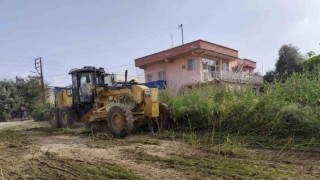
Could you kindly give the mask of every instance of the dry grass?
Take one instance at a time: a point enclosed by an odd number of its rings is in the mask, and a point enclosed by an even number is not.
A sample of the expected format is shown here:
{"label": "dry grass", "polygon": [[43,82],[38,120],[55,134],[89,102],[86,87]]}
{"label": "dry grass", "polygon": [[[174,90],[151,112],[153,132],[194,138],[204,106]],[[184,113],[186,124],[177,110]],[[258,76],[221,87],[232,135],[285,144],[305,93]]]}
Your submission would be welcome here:
{"label": "dry grass", "polygon": [[[11,129],[6,129],[4,130],[0,130],[0,160],[1,176],[4,179],[106,179],[104,178],[113,179],[141,179],[141,177],[126,169],[115,164],[103,161],[88,161],[84,159],[77,159],[62,157],[50,152],[49,150],[44,153],[39,150],[39,147],[32,143],[27,137],[25,131],[18,131]],[[61,130],[57,133],[67,135],[76,135],[66,130]],[[32,128],[31,131],[40,130],[44,130]],[[57,132],[52,134],[56,135]]]}
{"label": "dry grass", "polygon": [[[208,179],[212,178],[221,179],[320,179],[320,154],[309,150],[314,147],[314,143],[305,144],[304,151],[297,151],[294,144],[295,140],[279,141],[273,149],[272,140],[252,139],[246,137],[231,135],[210,136],[209,134],[179,133],[173,131],[141,135],[132,135],[126,138],[114,138],[104,134],[93,134],[80,130],[62,129],[58,130],[44,127],[14,130],[10,129],[0,130],[0,169],[4,179],[54,179],[139,179],[143,178],[152,179],[156,178],[171,179]],[[264,144],[257,147],[257,142]],[[43,142],[49,143],[44,147]],[[69,144],[76,140],[75,144]],[[66,146],[61,146],[64,142]],[[91,154],[97,152],[100,154]]]}
{"label": "dry grass", "polygon": [[199,179],[205,178],[238,179],[293,179],[297,178],[302,179],[319,179],[319,169],[317,163],[306,161],[300,161],[296,158],[278,157],[273,153],[264,154],[263,156],[257,153],[243,149],[242,152],[233,153],[230,157],[229,151],[221,150],[219,156],[215,153],[207,152],[185,155],[185,153],[181,152],[174,153],[164,157],[146,153],[143,151],[131,151],[128,155],[132,156],[133,153],[138,163],[148,163],[152,166],[156,166],[164,168],[173,168],[190,174],[192,178]]}

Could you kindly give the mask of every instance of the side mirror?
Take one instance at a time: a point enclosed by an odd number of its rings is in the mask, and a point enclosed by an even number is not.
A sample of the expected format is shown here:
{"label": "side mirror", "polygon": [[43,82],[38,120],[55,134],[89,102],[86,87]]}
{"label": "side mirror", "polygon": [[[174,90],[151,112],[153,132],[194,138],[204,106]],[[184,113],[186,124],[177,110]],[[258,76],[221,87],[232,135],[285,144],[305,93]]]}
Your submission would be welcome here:
{"label": "side mirror", "polygon": [[90,78],[88,74],[86,77],[86,83],[90,83]]}

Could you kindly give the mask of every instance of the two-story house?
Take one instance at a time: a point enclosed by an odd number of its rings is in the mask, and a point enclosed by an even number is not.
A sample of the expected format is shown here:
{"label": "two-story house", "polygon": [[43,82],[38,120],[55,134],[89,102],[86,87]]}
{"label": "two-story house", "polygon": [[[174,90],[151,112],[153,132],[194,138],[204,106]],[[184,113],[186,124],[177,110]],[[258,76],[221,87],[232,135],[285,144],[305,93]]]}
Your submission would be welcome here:
{"label": "two-story house", "polygon": [[171,89],[180,89],[187,86],[207,82],[217,82],[217,81],[226,83],[232,87],[239,87],[250,84],[254,85],[258,88],[263,82],[263,78],[255,73],[254,72],[257,63],[248,59],[242,59],[238,57],[238,50],[233,49],[209,42],[200,40],[189,43],[166,50],[140,58],[135,59],[135,66],[144,69],[145,77],[145,81],[148,82],[160,80],[165,80],[167,83],[167,87]]}

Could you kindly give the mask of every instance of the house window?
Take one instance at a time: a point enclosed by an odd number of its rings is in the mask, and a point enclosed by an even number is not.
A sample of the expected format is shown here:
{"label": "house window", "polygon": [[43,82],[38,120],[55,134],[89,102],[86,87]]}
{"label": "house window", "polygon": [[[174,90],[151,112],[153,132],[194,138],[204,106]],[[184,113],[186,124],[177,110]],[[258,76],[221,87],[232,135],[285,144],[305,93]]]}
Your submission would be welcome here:
{"label": "house window", "polygon": [[208,63],[203,63],[203,70],[207,70],[208,68]]}
{"label": "house window", "polygon": [[228,69],[227,63],[222,63],[222,69],[223,71],[227,71]]}
{"label": "house window", "polygon": [[165,82],[166,78],[166,72],[164,71],[162,71],[158,73],[159,77],[159,80],[164,80]]}
{"label": "house window", "polygon": [[195,70],[197,67],[197,59],[189,59],[187,62],[188,70],[187,68],[188,71]]}
{"label": "house window", "polygon": [[215,60],[207,59],[202,59],[202,66],[203,76],[204,80],[214,78],[216,78],[217,62]]}
{"label": "house window", "polygon": [[152,75],[151,74],[147,74],[146,78],[146,82],[151,82],[152,80]]}

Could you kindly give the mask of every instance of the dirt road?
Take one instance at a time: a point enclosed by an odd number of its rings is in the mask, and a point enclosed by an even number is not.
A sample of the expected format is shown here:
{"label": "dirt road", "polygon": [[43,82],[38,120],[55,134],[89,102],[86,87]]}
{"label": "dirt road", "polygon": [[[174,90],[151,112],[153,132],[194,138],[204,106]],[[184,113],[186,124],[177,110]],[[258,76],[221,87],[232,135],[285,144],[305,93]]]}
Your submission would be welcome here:
{"label": "dirt road", "polygon": [[[0,123],[0,168],[1,172],[0,179],[95,179],[206,179],[219,178],[223,179],[246,178],[286,178],[320,178],[319,159],[318,153],[300,157],[296,155],[277,156],[278,151],[248,150],[227,149],[218,152],[212,149],[186,143],[182,140],[165,140],[151,134],[140,135],[131,135],[124,139],[117,139],[105,134],[94,134],[83,129],[70,130],[66,129],[53,129],[49,127],[47,122],[41,123],[30,121],[23,122]],[[220,156],[222,151],[226,154]]]}
{"label": "dirt road", "polygon": [[46,126],[47,124],[47,122],[35,122],[32,120],[28,120],[26,121],[22,121],[6,122],[0,122],[0,129],[8,128],[13,127],[25,127],[23,128],[31,127],[42,126]]}
{"label": "dirt road", "polygon": [[[19,153],[18,156],[23,155],[23,159],[18,160],[14,158],[13,161],[18,161],[22,164],[28,165],[27,161],[33,158],[42,156],[46,153],[50,153],[63,158],[94,162],[104,161],[124,167],[130,171],[134,171],[139,176],[155,179],[172,179],[187,178],[185,175],[173,169],[164,169],[154,166],[137,162],[127,157],[127,152],[136,151],[145,151],[155,155],[164,156],[168,153],[171,153],[181,149],[181,143],[177,142],[163,141],[155,140],[152,142],[150,138],[142,135],[132,135],[125,139],[114,139],[107,137],[101,137],[105,140],[99,140],[102,138],[98,136],[91,136],[86,135],[80,136],[83,129],[52,132],[47,123],[29,121],[19,122],[0,123],[0,129],[13,128],[18,129],[19,133],[28,138],[32,145],[24,145],[27,151],[22,152],[18,152],[14,148],[14,152]],[[5,161],[10,161],[11,157],[5,156],[3,153],[0,157],[7,160]],[[12,149],[2,149],[2,151],[9,151]],[[161,146],[152,144],[152,143],[156,144],[161,143]],[[20,169],[12,169],[15,171],[20,171]],[[2,172],[6,175],[6,170]],[[31,174],[25,177],[33,176]],[[70,177],[65,175],[63,176]]]}

